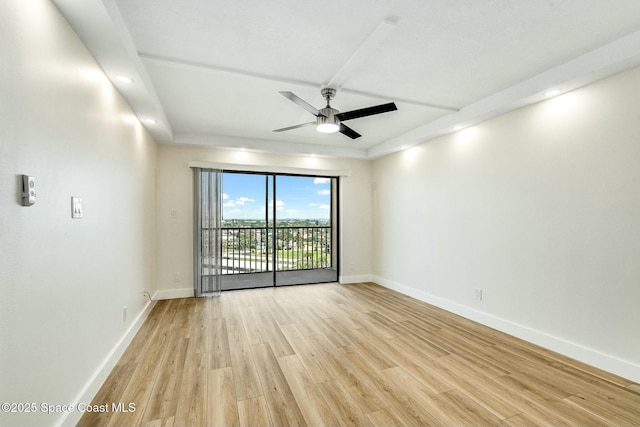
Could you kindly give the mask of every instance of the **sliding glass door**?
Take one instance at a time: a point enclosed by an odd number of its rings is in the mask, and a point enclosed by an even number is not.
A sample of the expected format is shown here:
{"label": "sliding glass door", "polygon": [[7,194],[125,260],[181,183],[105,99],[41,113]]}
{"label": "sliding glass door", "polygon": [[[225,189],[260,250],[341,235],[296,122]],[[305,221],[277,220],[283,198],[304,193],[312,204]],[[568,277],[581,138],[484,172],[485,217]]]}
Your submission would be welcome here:
{"label": "sliding glass door", "polygon": [[[220,189],[217,202],[220,207],[219,238],[218,244],[220,257],[219,266],[220,289],[225,290],[338,281],[338,199],[338,178],[329,177],[223,171],[220,175]],[[195,233],[202,236],[205,230]]]}
{"label": "sliding glass door", "polygon": [[276,219],[274,227],[274,259],[275,269],[274,282],[275,286],[284,285],[329,282],[338,281],[337,256],[337,178],[284,175],[276,175],[275,180],[275,204],[274,215]]}
{"label": "sliding glass door", "polygon": [[272,251],[270,243],[272,239],[272,229],[270,222],[269,198],[272,191],[273,176],[266,174],[225,172],[222,176],[222,261],[223,265],[222,290],[268,287],[273,286],[273,270]]}

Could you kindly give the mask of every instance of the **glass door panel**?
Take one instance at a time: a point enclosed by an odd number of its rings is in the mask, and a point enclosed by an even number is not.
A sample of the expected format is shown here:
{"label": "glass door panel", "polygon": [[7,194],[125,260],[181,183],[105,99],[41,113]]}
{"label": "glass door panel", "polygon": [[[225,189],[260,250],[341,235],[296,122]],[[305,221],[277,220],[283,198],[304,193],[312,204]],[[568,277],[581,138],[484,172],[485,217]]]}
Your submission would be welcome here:
{"label": "glass door panel", "polygon": [[338,280],[337,257],[337,232],[334,233],[334,206],[338,200],[333,195],[337,188],[337,178],[289,175],[275,175],[275,214],[276,218],[274,231],[275,239],[274,257],[275,269],[275,286],[285,285],[333,282]]}
{"label": "glass door panel", "polygon": [[271,176],[266,174],[225,172],[222,175],[222,219],[221,223],[222,267],[222,290],[253,288],[273,286],[273,265],[271,259],[271,231],[269,227],[267,203]]}

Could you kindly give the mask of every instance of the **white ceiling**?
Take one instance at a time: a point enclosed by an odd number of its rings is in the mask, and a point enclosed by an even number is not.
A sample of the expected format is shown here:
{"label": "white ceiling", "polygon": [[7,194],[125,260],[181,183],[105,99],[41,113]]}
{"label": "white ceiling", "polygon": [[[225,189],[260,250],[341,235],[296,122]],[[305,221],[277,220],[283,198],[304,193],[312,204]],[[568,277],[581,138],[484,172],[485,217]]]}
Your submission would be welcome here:
{"label": "white ceiling", "polygon": [[[372,159],[450,132],[457,125],[468,126],[542,99],[542,92],[553,87],[565,92],[640,64],[640,2],[636,0],[527,0],[327,0],[320,2],[301,0],[53,0],[140,119],[153,118],[159,123],[145,125],[159,142],[199,144],[221,147],[238,147],[284,153],[307,153]],[[354,141],[341,134],[319,134],[312,126],[276,134],[271,130],[314,120],[312,115],[277,93],[290,90],[319,109],[324,106],[319,88],[329,85],[339,90],[331,106],[344,111],[395,101],[399,111],[348,121],[348,125],[364,136]],[[117,74],[130,75],[135,83],[127,85],[114,81]]]}

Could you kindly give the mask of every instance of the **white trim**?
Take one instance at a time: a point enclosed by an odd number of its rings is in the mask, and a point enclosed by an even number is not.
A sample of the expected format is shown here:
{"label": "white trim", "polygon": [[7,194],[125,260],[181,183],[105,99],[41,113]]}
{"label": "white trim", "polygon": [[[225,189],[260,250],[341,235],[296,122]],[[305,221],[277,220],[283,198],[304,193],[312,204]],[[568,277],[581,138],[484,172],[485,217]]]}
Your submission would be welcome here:
{"label": "white trim", "polygon": [[[111,372],[135,336],[155,305],[156,301],[149,301],[127,330],[98,367],[77,396],[71,403],[71,407],[76,408],[79,403],[88,403],[92,401]],[[54,426],[75,426],[84,413],[77,411],[63,413],[59,420]]]}
{"label": "white trim", "polygon": [[228,170],[245,172],[256,172],[273,173],[294,174],[319,176],[334,177],[338,176],[342,177],[347,176],[351,176],[351,170],[317,169],[281,166],[265,165],[259,165],[237,164],[213,162],[193,161],[189,161],[188,165],[192,168],[207,168],[211,169]]}
{"label": "white trim", "polygon": [[358,148],[354,144],[344,145],[312,144],[267,139],[254,137],[250,138],[221,135],[207,134],[195,134],[175,133],[173,143],[178,145],[189,146],[201,146],[226,150],[236,151],[240,149],[244,150],[248,153],[264,153],[279,154],[289,156],[317,156],[321,158],[343,158],[366,159],[366,149]]}
{"label": "white trim", "polygon": [[158,290],[154,295],[153,300],[161,300],[183,298],[187,298],[194,297],[194,288],[180,288],[178,289],[174,289]]}
{"label": "white trim", "polygon": [[430,294],[412,287],[385,279],[378,276],[373,276],[372,281],[385,287],[438,307],[490,327],[585,363],[628,379],[635,382],[640,382],[640,366],[629,361],[623,360],[615,357],[564,339],[513,322]]}
{"label": "white trim", "polygon": [[353,275],[349,276],[340,276],[339,281],[340,284],[347,284],[358,283],[371,282],[372,280],[372,276],[370,275]]}

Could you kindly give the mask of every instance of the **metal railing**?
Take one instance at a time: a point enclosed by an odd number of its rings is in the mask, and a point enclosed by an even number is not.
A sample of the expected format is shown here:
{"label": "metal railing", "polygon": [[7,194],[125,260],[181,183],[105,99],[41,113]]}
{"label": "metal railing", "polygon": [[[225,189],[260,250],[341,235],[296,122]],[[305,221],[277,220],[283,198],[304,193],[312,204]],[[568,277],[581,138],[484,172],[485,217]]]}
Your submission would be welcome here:
{"label": "metal railing", "polygon": [[273,271],[275,266],[276,271],[285,271],[319,269],[332,267],[331,249],[332,229],[326,226],[300,226],[296,227],[275,227],[275,245],[273,245],[273,228],[261,227],[221,228],[222,256],[222,274],[237,274],[266,272]]}

